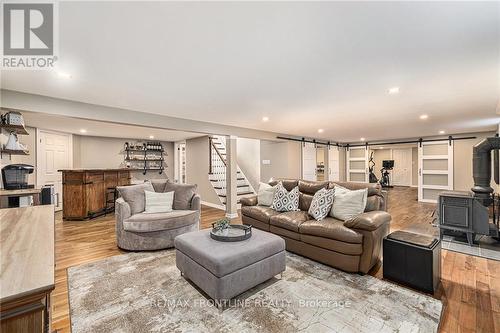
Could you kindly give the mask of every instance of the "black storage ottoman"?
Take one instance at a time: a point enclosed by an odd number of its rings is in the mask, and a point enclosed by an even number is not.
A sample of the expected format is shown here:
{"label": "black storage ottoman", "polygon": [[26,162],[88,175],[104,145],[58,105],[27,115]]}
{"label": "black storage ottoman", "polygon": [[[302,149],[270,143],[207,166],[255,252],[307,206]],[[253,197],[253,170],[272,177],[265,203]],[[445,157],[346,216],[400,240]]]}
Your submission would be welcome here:
{"label": "black storage ottoman", "polygon": [[439,284],[441,276],[441,243],[439,239],[423,235],[402,231],[395,231],[383,239],[383,275],[385,279],[391,280],[431,294],[435,292]]}

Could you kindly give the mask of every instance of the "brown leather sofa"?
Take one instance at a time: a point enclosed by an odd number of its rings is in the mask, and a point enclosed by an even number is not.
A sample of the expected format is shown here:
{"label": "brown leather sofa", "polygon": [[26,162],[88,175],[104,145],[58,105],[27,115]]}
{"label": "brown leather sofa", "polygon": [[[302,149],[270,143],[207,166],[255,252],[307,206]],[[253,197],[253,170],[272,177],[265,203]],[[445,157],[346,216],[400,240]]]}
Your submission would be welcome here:
{"label": "brown leather sofa", "polygon": [[[382,249],[382,240],[389,232],[391,217],[386,211],[386,203],[380,185],[376,184],[345,182],[316,182],[286,179],[281,181],[288,191],[299,185],[300,194],[299,211],[279,213],[269,207],[257,205],[257,196],[242,198],[241,203],[242,221],[259,229],[271,232],[284,238],[287,250],[348,272],[358,272],[364,274],[380,261]],[[308,215],[308,210],[315,192],[322,188],[333,188],[336,184],[352,190],[368,188],[368,199],[365,213],[345,222],[330,217],[317,221]],[[278,181],[268,183],[274,186]]]}

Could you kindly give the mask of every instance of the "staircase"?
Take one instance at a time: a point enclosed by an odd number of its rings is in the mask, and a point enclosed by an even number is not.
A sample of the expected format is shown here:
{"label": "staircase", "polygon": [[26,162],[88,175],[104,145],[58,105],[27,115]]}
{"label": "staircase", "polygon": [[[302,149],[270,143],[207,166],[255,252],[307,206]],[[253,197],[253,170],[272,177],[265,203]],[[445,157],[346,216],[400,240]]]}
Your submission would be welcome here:
{"label": "staircase", "polygon": [[[222,205],[225,206],[226,202],[226,152],[225,137],[221,136],[211,136],[209,139],[210,152],[209,171],[209,179],[213,188],[218,196]],[[246,177],[239,167],[237,165],[237,202],[239,203],[241,198],[247,196],[254,195],[255,191]]]}

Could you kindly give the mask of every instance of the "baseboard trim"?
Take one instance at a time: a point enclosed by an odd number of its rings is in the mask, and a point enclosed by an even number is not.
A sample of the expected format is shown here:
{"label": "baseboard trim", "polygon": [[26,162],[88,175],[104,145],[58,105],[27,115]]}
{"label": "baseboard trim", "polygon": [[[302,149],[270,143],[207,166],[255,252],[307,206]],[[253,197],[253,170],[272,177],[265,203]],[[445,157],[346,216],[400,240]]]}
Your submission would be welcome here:
{"label": "baseboard trim", "polygon": [[[209,207],[225,211],[226,210],[225,205],[215,204],[208,202],[204,201],[201,201],[201,204]],[[241,204],[237,204],[237,209],[240,210],[241,208]],[[236,214],[236,217],[238,217],[238,214]]]}
{"label": "baseboard trim", "polygon": [[225,207],[224,205],[216,204],[204,201],[201,201],[201,204],[206,206],[218,209],[225,211]]}

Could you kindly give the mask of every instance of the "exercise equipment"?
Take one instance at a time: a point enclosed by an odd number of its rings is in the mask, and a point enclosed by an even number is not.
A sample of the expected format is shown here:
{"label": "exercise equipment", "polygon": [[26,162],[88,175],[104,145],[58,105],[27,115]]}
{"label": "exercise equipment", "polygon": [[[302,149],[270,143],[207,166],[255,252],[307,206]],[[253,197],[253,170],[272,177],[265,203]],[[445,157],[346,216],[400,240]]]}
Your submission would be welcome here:
{"label": "exercise equipment", "polygon": [[378,179],[374,173],[375,162],[373,161],[374,157],[373,158],[374,152],[372,151],[370,156],[369,163],[369,182],[372,183],[378,183],[379,180]]}
{"label": "exercise equipment", "polygon": [[394,169],[394,160],[384,160],[383,163],[383,168],[380,170],[382,175],[380,182],[380,185],[385,188],[391,188],[394,187],[390,185],[390,175],[389,171]]}

